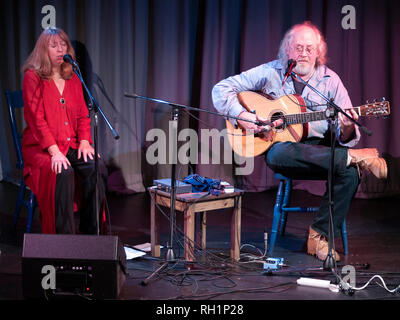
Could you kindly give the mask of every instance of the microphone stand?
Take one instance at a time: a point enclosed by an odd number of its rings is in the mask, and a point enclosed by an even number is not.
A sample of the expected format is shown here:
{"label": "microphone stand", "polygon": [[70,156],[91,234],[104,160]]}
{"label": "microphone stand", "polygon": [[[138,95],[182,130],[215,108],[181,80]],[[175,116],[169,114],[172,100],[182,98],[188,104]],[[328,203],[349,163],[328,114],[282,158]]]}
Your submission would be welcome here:
{"label": "microphone stand", "polygon": [[328,242],[328,253],[323,263],[323,269],[326,271],[332,271],[339,281],[342,288],[348,288],[347,284],[341,279],[336,270],[337,269],[336,260],[332,253],[334,242],[333,217],[334,211],[333,183],[334,175],[334,153],[336,142],[336,134],[338,126],[338,116],[339,112],[346,116],[351,121],[365,132],[369,137],[373,133],[367,128],[363,126],[351,117],[338,106],[334,103],[333,98],[330,99],[305,81],[294,72],[290,71],[291,76],[311,89],[326,101],[327,101],[327,111],[328,121],[330,130],[331,140],[330,153],[331,151],[330,168],[328,172],[328,188],[329,210],[329,219]]}
{"label": "microphone stand", "polygon": [[89,113],[88,117],[90,117],[90,112],[93,112],[94,116],[94,151],[95,173],[95,203],[96,225],[96,234],[99,235],[100,233],[99,210],[99,201],[98,178],[99,174],[98,169],[98,113],[100,113],[113,135],[115,140],[119,139],[119,136],[115,129],[112,126],[103,112],[96,100],[93,96],[90,91],[87,87],[83,79],[79,66],[75,63],[71,63],[73,70],[77,75],[86,91],[90,101],[88,107]]}
{"label": "microphone stand", "polygon": [[[171,166],[171,185],[170,208],[170,242],[167,246],[166,262],[151,275],[149,277],[142,281],[142,285],[147,285],[150,279],[154,277],[154,275],[162,270],[167,266],[169,262],[175,261],[175,254],[173,249],[173,245],[176,211],[175,212],[176,192],[176,178],[177,148],[177,142],[172,146],[173,156],[173,160]],[[167,101],[133,94],[125,93],[124,95],[130,98],[141,99],[168,105],[172,108],[171,120],[173,121],[173,126],[174,131],[172,135],[174,137],[174,141],[177,141],[177,134],[179,114],[179,109],[183,109],[193,111],[198,111],[223,117],[249,122],[260,126],[268,124],[263,122],[250,120],[234,116],[223,114],[216,112],[179,104],[174,103]]]}

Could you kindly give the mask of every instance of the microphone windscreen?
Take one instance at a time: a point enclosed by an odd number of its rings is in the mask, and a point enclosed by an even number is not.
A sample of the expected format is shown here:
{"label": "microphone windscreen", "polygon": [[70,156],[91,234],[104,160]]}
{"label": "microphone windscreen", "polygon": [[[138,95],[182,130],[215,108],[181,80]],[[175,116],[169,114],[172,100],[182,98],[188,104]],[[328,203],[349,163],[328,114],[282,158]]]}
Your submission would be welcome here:
{"label": "microphone windscreen", "polygon": [[65,54],[63,57],[64,62],[71,63],[73,62],[73,60],[70,54]]}
{"label": "microphone windscreen", "polygon": [[297,65],[297,61],[293,59],[289,59],[288,62],[288,67],[290,67],[293,63],[293,68]]}

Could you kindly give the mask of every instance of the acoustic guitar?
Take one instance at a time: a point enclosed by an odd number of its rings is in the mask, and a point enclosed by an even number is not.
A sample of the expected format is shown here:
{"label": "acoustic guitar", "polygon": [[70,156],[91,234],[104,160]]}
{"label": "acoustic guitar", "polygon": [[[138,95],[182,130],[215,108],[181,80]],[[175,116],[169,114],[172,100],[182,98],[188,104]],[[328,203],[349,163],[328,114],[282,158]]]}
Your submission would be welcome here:
{"label": "acoustic guitar", "polygon": [[[270,130],[256,134],[252,131],[248,132],[239,127],[234,127],[229,120],[226,121],[227,131],[227,138],[234,152],[243,157],[252,157],[260,155],[266,151],[276,142],[282,142],[287,141],[298,142],[307,137],[308,131],[308,123],[312,121],[326,120],[331,116],[329,108],[325,111],[307,112],[304,100],[300,95],[286,95],[274,100],[270,99],[270,97],[261,93],[250,91],[245,91],[238,93],[238,100],[246,110],[266,119],[271,123],[278,124]],[[387,117],[390,113],[390,103],[384,100],[383,101],[370,103],[352,108],[360,117]]]}

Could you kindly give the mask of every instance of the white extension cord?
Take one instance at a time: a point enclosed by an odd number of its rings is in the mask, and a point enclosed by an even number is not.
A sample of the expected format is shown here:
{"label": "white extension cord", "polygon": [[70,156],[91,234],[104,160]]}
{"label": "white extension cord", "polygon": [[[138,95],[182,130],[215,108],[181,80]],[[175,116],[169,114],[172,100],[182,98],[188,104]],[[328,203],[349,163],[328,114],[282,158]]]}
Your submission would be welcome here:
{"label": "white extension cord", "polygon": [[309,278],[302,278],[304,277],[297,279],[297,283],[298,285],[307,286],[321,288],[326,288],[333,292],[339,292],[339,287],[338,285],[330,284],[332,283],[328,280],[313,279]]}

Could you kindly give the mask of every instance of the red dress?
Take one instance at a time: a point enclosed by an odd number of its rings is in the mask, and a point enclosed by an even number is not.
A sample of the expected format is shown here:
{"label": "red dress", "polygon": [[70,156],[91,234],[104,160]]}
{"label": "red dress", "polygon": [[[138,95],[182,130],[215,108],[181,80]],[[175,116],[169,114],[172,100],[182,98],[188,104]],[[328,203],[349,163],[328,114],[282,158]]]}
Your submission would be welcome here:
{"label": "red dress", "polygon": [[69,148],[77,149],[81,140],[87,140],[91,143],[91,133],[90,118],[88,118],[88,110],[84,100],[81,82],[75,73],[71,79],[65,81],[65,86],[62,95],[53,80],[42,79],[32,70],[27,70],[24,76],[23,85],[24,115],[27,126],[23,133],[22,150],[24,161],[24,169],[23,174],[26,183],[36,196],[41,212],[42,233],[55,233],[55,195],[56,175],[51,169],[51,158],[47,150],[52,145],[56,144],[65,156]]}

